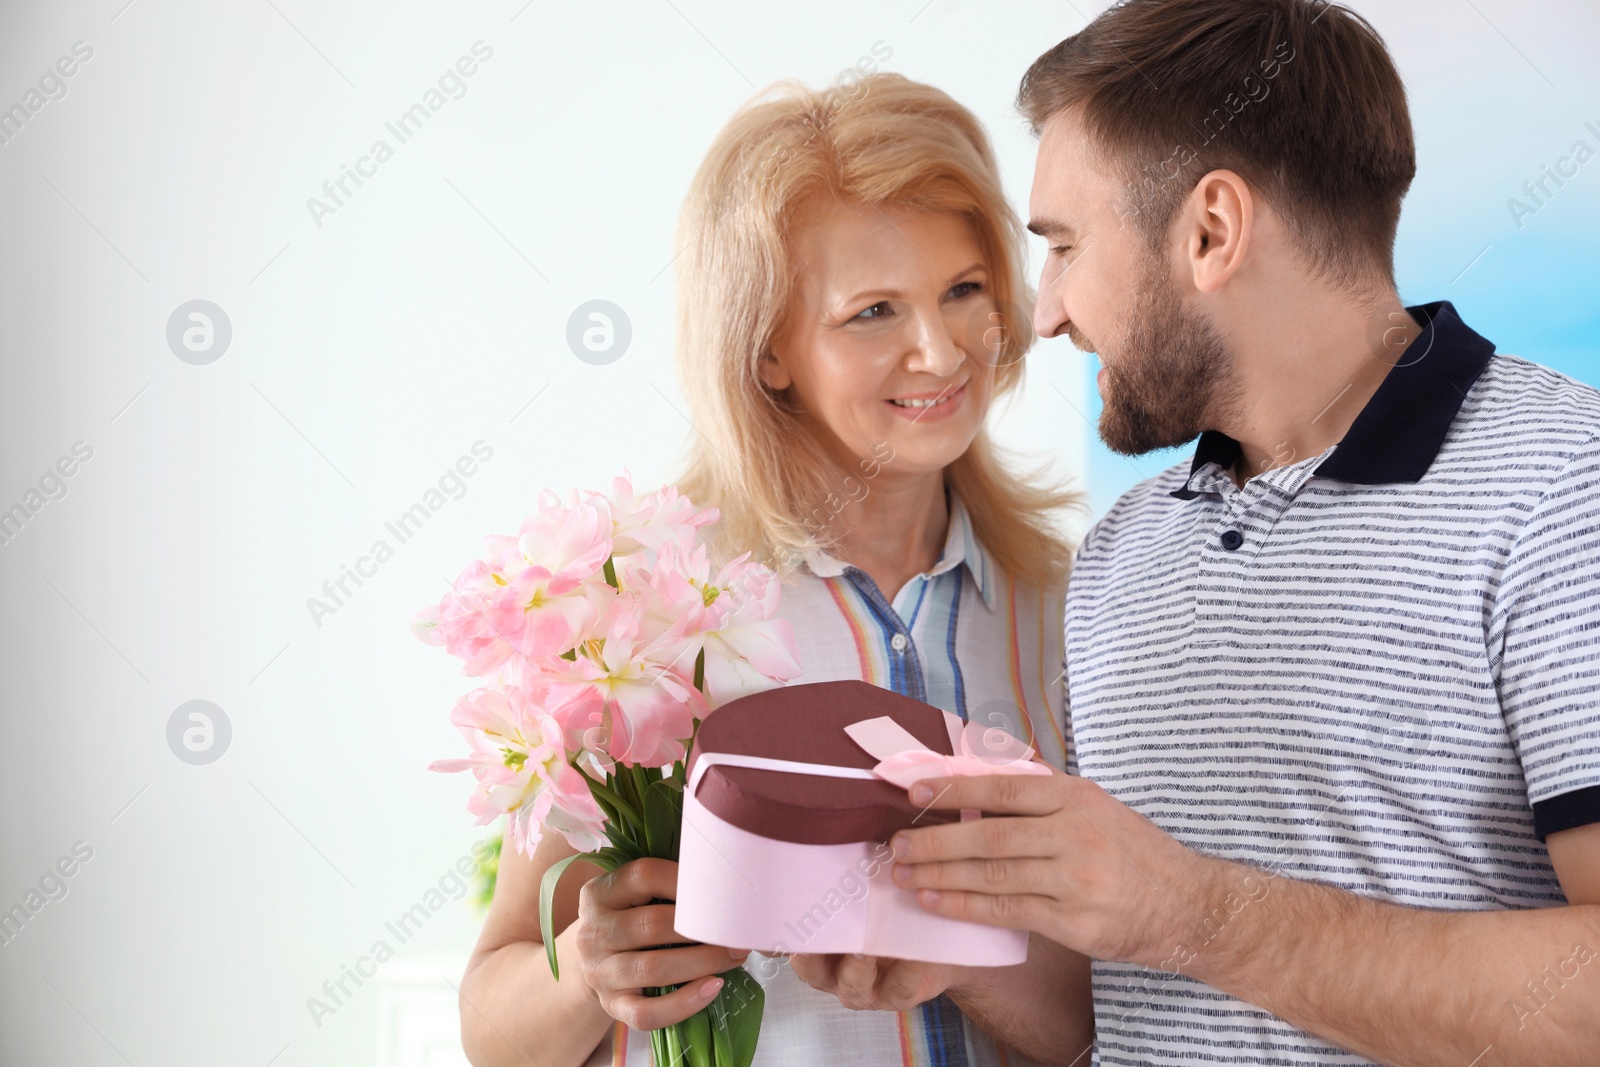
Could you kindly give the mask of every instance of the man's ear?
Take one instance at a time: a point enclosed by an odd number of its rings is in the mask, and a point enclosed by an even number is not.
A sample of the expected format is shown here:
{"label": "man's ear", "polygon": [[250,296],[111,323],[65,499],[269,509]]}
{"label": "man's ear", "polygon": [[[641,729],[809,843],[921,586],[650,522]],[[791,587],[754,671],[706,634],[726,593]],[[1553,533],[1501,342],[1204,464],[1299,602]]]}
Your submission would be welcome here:
{"label": "man's ear", "polygon": [[793,378],[780,360],[770,348],[759,357],[757,370],[761,380],[766,386],[776,392],[780,392],[790,387],[793,383]]}
{"label": "man's ear", "polygon": [[1242,177],[1230,170],[1220,169],[1208,173],[1200,179],[1181,210],[1179,223],[1183,254],[1195,288],[1203,293],[1214,293],[1240,269],[1255,234],[1256,213],[1255,194]]}

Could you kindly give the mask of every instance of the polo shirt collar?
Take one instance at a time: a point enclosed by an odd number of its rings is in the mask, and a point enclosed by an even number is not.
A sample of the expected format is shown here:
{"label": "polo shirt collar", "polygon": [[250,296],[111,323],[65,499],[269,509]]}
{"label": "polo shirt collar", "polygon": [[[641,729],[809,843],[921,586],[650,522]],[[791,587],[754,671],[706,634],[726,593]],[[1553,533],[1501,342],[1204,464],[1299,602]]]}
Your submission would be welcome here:
{"label": "polo shirt collar", "polygon": [[[940,558],[926,573],[930,579],[964,564],[988,608],[994,610],[997,592],[991,558],[975,535],[968,512],[953,492],[949,496],[949,522],[946,539]],[[843,575],[850,566],[819,548],[802,554],[806,565],[816,576],[825,578]],[[884,595],[892,597],[897,591],[887,590]]]}
{"label": "polo shirt collar", "polygon": [[[1495,353],[1495,345],[1465,325],[1449,301],[1440,301],[1404,309],[1423,329],[1403,353],[1340,442],[1314,472],[1316,476],[1353,484],[1369,485],[1419,482],[1431,467],[1466,396]],[[1212,462],[1229,471],[1241,453],[1238,442],[1219,431],[1207,430],[1200,436],[1186,484],[1170,494],[1185,501],[1200,494],[1191,488],[1198,473]]]}

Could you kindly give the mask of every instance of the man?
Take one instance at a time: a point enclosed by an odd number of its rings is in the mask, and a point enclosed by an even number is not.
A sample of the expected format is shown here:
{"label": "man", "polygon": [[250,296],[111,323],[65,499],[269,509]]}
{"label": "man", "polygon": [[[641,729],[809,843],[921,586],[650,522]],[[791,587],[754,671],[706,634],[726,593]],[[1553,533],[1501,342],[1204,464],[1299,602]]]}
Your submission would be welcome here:
{"label": "man", "polygon": [[1029,227],[1051,241],[1034,318],[1037,330],[1101,355],[1102,437],[1128,455],[1200,438],[1193,458],[1127,493],[1084,540],[1067,607],[1069,775],[930,780],[912,801],[992,813],[982,820],[904,831],[895,838],[896,877],[937,913],[1032,931],[1029,963],[991,972],[875,959],[795,957],[796,971],[855,1008],[899,1008],[944,990],[997,1037],[1046,1062],[1119,1064],[1600,1064],[1600,393],[1493,348],[1443,302],[1404,309],[1393,284],[1392,243],[1415,158],[1403,87],[1378,34],[1348,10],[1306,0],[1127,0],[1040,58],[1024,78],[1018,102],[1040,137]]}

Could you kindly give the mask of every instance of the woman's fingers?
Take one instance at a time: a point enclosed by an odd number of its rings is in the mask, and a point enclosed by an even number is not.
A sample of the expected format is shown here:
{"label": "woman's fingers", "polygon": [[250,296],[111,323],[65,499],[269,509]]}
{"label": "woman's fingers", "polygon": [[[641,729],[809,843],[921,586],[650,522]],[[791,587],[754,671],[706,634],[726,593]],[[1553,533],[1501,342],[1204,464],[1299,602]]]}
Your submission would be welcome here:
{"label": "woman's fingers", "polygon": [[603,1005],[610,1015],[635,1030],[649,1030],[658,1029],[689,1018],[711,1001],[722,988],[723,979],[715,977],[709,977],[662,996],[645,996],[640,993],[621,994]]}
{"label": "woman's fingers", "polygon": [[[687,943],[674,931],[675,905],[669,902],[676,896],[677,863],[648,857],[630,862],[585,883],[581,894],[579,946],[584,960],[584,979],[609,1015],[637,1030],[653,1030],[682,1021],[703,1008],[720,990],[724,982],[718,975],[745,960],[749,951],[694,943]],[[648,988],[681,986],[662,996],[645,996]]]}
{"label": "woman's fingers", "polygon": [[676,896],[677,862],[654,858],[644,858],[626,863],[612,871],[592,879],[584,885],[581,901],[610,910],[620,910],[648,904],[654,900],[674,900]]}
{"label": "woman's fingers", "polygon": [[674,932],[675,904],[651,902],[675,897],[677,864],[671,861],[648,858],[630,862],[585,883],[580,896],[581,939],[585,944],[585,952],[596,956],[667,945],[683,944],[686,940]]}
{"label": "woman's fingers", "polygon": [[675,904],[658,904],[641,906],[620,911],[597,910],[586,916],[580,938],[585,944],[584,952],[602,955],[688,943],[673,930]]}
{"label": "woman's fingers", "polygon": [[729,950],[718,946],[694,945],[684,947],[655,949],[617,953],[598,963],[591,973],[591,979],[599,990],[609,990],[612,995],[639,991],[646,987],[669,986],[692,982],[719,974],[736,965],[737,959]]}

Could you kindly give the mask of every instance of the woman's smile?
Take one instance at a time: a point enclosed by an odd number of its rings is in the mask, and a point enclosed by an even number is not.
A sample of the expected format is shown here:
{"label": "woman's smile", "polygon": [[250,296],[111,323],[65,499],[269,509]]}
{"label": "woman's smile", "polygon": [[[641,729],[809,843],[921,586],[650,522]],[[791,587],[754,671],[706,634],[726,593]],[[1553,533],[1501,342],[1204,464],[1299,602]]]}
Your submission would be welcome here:
{"label": "woman's smile", "polygon": [[885,401],[894,413],[910,422],[929,421],[940,421],[949,417],[958,411],[966,394],[966,382],[962,382],[958,387],[947,386],[941,390],[908,394]]}

